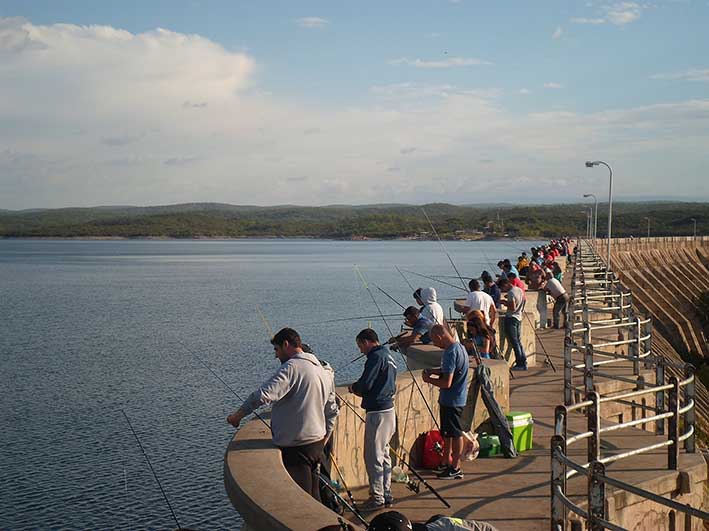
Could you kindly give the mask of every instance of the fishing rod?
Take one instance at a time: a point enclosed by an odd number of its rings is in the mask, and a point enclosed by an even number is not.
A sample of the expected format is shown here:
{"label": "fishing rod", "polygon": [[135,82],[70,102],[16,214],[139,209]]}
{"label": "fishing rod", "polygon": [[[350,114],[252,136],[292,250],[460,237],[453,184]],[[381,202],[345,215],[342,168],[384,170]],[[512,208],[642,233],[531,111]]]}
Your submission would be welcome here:
{"label": "fishing rod", "polygon": [[426,212],[425,209],[421,208],[422,213],[423,213],[430,225],[442,249],[448,258],[451,264],[457,275],[463,285],[465,291],[469,291],[467,285],[464,281],[461,275],[453,261],[450,255],[447,251],[432,222]]}
{"label": "fishing rod", "polygon": [[[413,381],[421,396],[437,428],[440,430],[440,427],[436,418],[425,396],[413,374],[413,373],[404,354],[399,347],[399,342],[395,338],[395,344]],[[366,290],[369,294],[380,315],[383,314],[367,282],[356,264],[355,269],[363,283]],[[396,337],[392,330],[387,321],[382,316],[382,318],[389,333],[390,337]]]}
{"label": "fishing rod", "polygon": [[[369,524],[356,509],[346,502],[332,486],[329,480],[324,477],[319,470],[316,470],[318,477],[325,487],[329,489],[336,498],[349,510],[355,515],[367,529]],[[206,363],[191,349],[182,342],[178,340],[179,343],[187,350],[225,386],[242,404],[245,400]],[[269,430],[272,434],[272,426],[256,411],[252,412]],[[264,319],[264,324],[270,329],[268,322]],[[309,461],[300,453],[299,454],[305,461]]]}
{"label": "fishing rod", "polygon": [[172,507],[165,491],[162,486],[160,481],[142,444],[138,436],[131,423],[129,418],[124,409],[120,409],[131,431],[137,442],[140,449],[143,454],[148,465],[157,483],[175,522],[178,530],[182,529],[176,514]]}
{"label": "fishing rod", "polygon": [[[546,359],[549,364],[553,370],[553,372],[557,372],[555,367],[549,355],[544,346],[544,344],[538,334],[534,325],[534,324],[528,316],[526,312],[523,312],[529,323],[534,333],[537,340],[541,346]],[[546,294],[543,295],[546,297]]]}
{"label": "fishing rod", "polygon": [[[349,499],[351,504],[354,509],[357,509],[357,506],[353,495],[349,487],[346,482],[345,478],[338,465],[333,453],[330,451],[327,452],[333,465],[344,487]],[[354,514],[354,510],[352,511]]]}
{"label": "fishing rod", "polygon": [[[399,452],[390,446],[389,451],[414,474],[418,481],[422,484],[444,504],[447,508],[451,508],[451,505],[422,477],[408,461],[403,458]],[[349,408],[361,422],[366,423],[365,419],[360,414],[353,406],[340,395],[336,393],[337,398]],[[421,491],[419,485],[413,482],[407,482],[407,488],[417,494]]]}
{"label": "fishing rod", "polygon": [[[365,320],[378,319],[382,316],[378,315],[368,315],[364,316],[349,317],[333,319],[319,321],[315,322],[301,323],[296,323],[292,326],[311,326],[325,324],[358,320]],[[385,314],[384,317],[396,317],[402,315],[398,313],[396,314]]]}
{"label": "fishing rod", "polygon": [[405,307],[390,295],[384,290],[382,288],[375,284],[374,286],[382,293],[395,303],[401,307],[403,309],[405,309]]}
{"label": "fishing rod", "polygon": [[454,288],[461,290],[463,290],[464,289],[459,286],[439,279],[434,277],[425,275],[418,273],[406,269],[402,270],[408,273],[424,278],[435,281]]}
{"label": "fishing rod", "polygon": [[415,289],[408,280],[396,264],[395,266],[394,266],[399,273],[402,277],[406,283],[412,291],[415,291]]}

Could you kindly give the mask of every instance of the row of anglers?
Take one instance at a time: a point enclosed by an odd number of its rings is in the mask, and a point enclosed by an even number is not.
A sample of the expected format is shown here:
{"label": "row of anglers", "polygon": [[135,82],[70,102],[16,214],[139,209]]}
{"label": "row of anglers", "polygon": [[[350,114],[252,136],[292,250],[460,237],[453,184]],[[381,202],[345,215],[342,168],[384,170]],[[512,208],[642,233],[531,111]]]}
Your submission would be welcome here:
{"label": "row of anglers", "polygon": [[[443,351],[439,368],[423,370],[422,381],[439,389],[439,418],[434,420],[439,426],[444,443],[436,476],[438,480],[461,480],[464,476],[460,464],[464,445],[463,408],[467,402],[469,353],[456,332],[446,324],[442,307],[437,303],[435,288],[422,288],[413,293],[419,307],[409,306],[403,315],[411,330],[382,343],[375,330],[366,327],[356,335],[355,344],[366,359],[360,379],[349,386],[349,391],[362,398],[361,407],[366,411],[364,435],[364,459],[369,485],[369,499],[357,505],[351,497],[353,508],[364,524],[361,515],[391,507],[395,502],[392,492],[392,464],[389,443],[397,430],[394,405],[397,365],[387,344],[400,351],[416,343],[431,343]],[[321,497],[323,478],[319,467],[326,455],[335,460],[327,447],[342,403],[349,405],[336,394],[334,371],[330,365],[318,359],[293,328],[283,328],[270,339],[276,356],[281,364],[275,374],[249,395],[237,411],[227,417],[227,422],[237,428],[246,416],[265,406],[272,405],[270,426],[273,444],[280,448],[284,466],[294,482],[318,501],[324,501]],[[482,274],[485,291],[477,279],[470,280],[470,292],[463,308],[466,318],[467,346],[483,357],[489,357],[494,336],[491,325],[500,307],[505,306],[505,331],[516,356],[516,370],[526,370],[527,362],[519,337],[526,296],[516,271],[507,269],[495,283],[490,274]],[[482,531],[494,531],[494,527],[484,522],[466,521],[438,515],[424,524],[412,524],[403,514],[387,510],[365,524],[372,530],[424,529],[431,530],[476,529]],[[550,290],[564,288],[551,276],[545,283],[552,283]]]}

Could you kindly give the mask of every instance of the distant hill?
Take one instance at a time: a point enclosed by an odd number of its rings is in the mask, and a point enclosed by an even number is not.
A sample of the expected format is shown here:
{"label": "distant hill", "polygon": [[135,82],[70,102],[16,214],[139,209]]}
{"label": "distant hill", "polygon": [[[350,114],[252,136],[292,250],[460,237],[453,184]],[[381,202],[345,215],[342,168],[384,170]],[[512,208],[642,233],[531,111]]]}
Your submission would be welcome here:
{"label": "distant hill", "polygon": [[[0,210],[0,237],[123,237],[127,238],[156,237],[178,238],[303,237],[346,239],[359,238],[431,238],[432,231],[421,211],[424,207],[442,238],[525,237],[553,237],[562,234],[576,234],[585,232],[586,218],[584,210],[589,204],[527,205],[455,205],[440,203],[425,205],[387,204],[373,205],[335,205],[316,207],[284,205],[266,207],[215,203],[186,203],[182,204],[140,207],[132,206],[102,206],[86,208],[37,209],[16,211]],[[709,203],[647,202],[643,203],[614,203],[614,219],[613,234],[617,236],[645,236],[647,231],[647,217],[651,217],[651,235],[691,235],[693,228],[692,217],[697,220],[698,234],[709,232]],[[599,206],[598,235],[604,235],[607,210]]]}

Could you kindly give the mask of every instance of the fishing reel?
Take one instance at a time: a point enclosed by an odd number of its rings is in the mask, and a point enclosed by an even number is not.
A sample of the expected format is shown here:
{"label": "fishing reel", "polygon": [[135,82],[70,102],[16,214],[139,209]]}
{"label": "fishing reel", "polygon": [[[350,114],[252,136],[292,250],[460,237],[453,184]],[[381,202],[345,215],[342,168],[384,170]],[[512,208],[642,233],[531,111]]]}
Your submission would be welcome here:
{"label": "fishing reel", "polygon": [[407,489],[415,493],[415,494],[419,494],[420,492],[420,482],[412,480],[408,480],[406,484]]}
{"label": "fishing reel", "polygon": [[434,452],[440,455],[443,455],[443,448],[440,442],[438,441],[436,441],[433,446],[433,448],[432,448]]}

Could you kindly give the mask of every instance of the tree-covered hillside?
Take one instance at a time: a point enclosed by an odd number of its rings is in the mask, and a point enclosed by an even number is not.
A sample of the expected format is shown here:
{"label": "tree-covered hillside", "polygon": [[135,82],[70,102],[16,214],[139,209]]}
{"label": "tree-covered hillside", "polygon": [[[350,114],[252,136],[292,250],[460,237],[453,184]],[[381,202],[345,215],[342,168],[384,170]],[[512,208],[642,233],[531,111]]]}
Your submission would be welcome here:
{"label": "tree-covered hillside", "polygon": [[[420,206],[395,204],[381,205],[307,207],[291,206],[259,207],[207,203],[149,207],[105,207],[15,211],[0,211],[0,237],[168,237],[172,238],[237,237],[393,238],[404,237],[434,237]],[[431,204],[423,206],[442,238],[521,237],[553,237],[562,234],[576,234],[585,232],[586,223],[585,204],[522,206],[503,205],[487,206],[481,205],[459,206],[447,204]],[[650,203],[614,203],[613,236],[646,236],[649,216],[652,236],[691,235],[693,230],[692,218],[697,219],[697,234],[706,234],[709,229],[709,203]],[[598,235],[605,235],[607,208],[599,207]]]}

